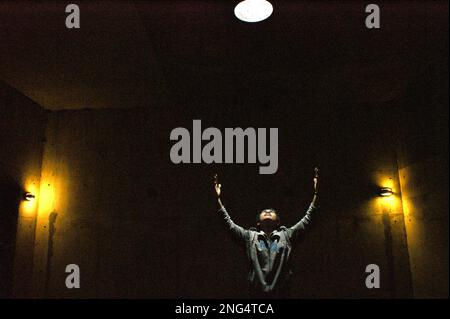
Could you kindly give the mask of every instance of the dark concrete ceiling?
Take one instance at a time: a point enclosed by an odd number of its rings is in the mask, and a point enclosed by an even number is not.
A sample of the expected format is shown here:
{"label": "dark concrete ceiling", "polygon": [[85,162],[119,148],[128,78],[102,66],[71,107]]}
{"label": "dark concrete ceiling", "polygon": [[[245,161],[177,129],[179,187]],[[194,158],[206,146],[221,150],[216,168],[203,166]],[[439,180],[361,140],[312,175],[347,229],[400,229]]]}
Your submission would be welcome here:
{"label": "dark concrete ceiling", "polygon": [[428,64],[447,62],[448,46],[448,1],[431,1],[427,2],[399,1],[377,2],[382,9],[381,30],[369,30],[364,27],[365,3],[358,1],[273,1],[274,13],[267,21],[254,24],[242,23],[233,16],[234,1],[78,1],[81,11],[81,30],[69,30],[64,27],[66,2],[45,2],[2,1],[0,5],[0,78],[46,108],[53,110],[65,109],[123,107],[150,107],[181,102],[192,97],[205,103],[232,104],[244,96],[308,95],[318,99],[331,100],[344,97],[356,101],[389,101],[399,95],[411,79],[420,76]]}

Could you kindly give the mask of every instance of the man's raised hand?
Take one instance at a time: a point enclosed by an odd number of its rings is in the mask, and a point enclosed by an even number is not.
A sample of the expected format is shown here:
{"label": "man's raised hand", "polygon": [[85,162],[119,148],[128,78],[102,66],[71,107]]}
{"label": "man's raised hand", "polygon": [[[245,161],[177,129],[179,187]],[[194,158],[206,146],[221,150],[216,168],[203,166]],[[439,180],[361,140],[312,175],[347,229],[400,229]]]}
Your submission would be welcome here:
{"label": "man's raised hand", "polygon": [[315,170],[315,175],[313,179],[314,187],[314,193],[317,194],[318,192],[318,186],[319,172],[319,168],[317,167],[315,167],[314,172]]}
{"label": "man's raised hand", "polygon": [[221,185],[218,181],[218,177],[216,173],[214,176],[214,185],[217,196],[219,198],[221,194]]}

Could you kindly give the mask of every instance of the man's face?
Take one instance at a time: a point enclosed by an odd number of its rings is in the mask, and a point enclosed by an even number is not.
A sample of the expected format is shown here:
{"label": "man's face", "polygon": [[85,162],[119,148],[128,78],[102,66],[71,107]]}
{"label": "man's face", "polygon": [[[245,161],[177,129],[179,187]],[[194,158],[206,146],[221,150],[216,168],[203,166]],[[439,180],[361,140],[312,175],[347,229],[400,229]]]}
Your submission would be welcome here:
{"label": "man's face", "polygon": [[278,217],[276,213],[272,210],[264,210],[260,213],[259,218],[260,222],[266,222],[271,221],[277,223],[278,221]]}

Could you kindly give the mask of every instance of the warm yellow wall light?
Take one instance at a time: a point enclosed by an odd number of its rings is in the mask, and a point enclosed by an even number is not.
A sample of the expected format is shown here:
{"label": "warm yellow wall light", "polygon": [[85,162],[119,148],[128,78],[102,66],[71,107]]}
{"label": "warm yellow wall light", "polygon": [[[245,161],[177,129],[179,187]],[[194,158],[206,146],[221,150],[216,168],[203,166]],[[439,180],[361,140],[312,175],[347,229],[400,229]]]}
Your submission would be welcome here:
{"label": "warm yellow wall light", "polygon": [[391,187],[382,187],[379,192],[379,195],[383,197],[388,197],[393,195],[393,191]]}
{"label": "warm yellow wall light", "polygon": [[372,177],[373,181],[373,187],[371,190],[372,199],[370,201],[369,209],[376,214],[387,212],[390,214],[398,214],[402,213],[402,205],[401,194],[397,178],[395,172],[384,172],[386,171],[375,171]]}
{"label": "warm yellow wall light", "polygon": [[35,199],[36,197],[35,195],[30,192],[26,192],[23,197],[24,197],[24,200],[27,201],[31,201]]}
{"label": "warm yellow wall light", "polygon": [[20,206],[20,212],[22,212],[26,216],[30,216],[36,212],[37,204],[37,191],[36,187],[33,186],[35,185],[31,185],[26,188],[28,191],[22,194],[21,198],[22,200]]}

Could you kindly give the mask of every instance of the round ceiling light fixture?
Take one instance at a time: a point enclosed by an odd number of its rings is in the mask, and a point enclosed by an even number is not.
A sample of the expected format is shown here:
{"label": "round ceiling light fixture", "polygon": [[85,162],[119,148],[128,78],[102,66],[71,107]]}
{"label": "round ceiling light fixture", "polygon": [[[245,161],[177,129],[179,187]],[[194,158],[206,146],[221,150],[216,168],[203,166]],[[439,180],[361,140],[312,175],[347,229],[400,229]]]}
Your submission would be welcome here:
{"label": "round ceiling light fixture", "polygon": [[262,21],[266,19],[271,15],[273,11],[273,7],[271,3],[266,0],[245,0],[239,3],[238,3],[234,10],[235,16],[240,20],[246,22],[257,22]]}

